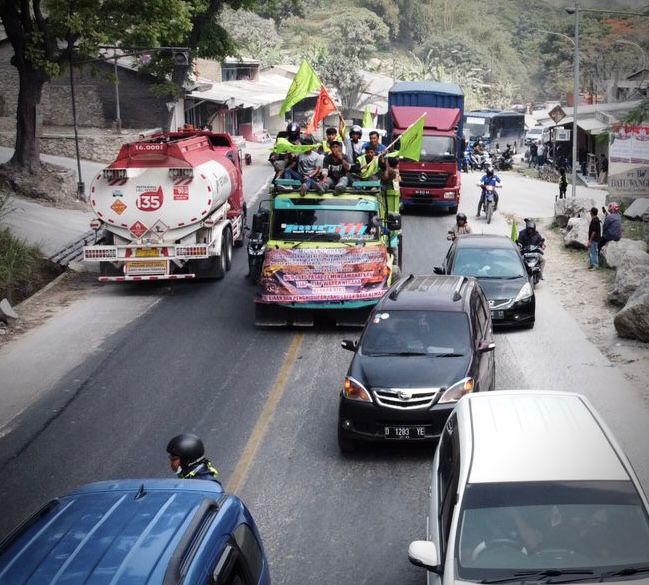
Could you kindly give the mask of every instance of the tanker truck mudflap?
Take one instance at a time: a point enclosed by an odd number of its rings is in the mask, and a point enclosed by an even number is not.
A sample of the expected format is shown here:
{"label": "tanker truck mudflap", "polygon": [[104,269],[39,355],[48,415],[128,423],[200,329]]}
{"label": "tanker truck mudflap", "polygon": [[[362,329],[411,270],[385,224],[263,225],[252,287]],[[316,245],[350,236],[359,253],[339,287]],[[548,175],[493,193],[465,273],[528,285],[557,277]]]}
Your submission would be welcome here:
{"label": "tanker truck mudflap", "polygon": [[393,207],[398,210],[398,191],[382,192],[375,182],[368,187],[351,188],[341,194],[300,193],[283,191],[274,193],[263,214],[264,221],[253,221],[253,232],[255,224],[263,225],[267,235],[267,243],[255,301],[255,321],[258,326],[311,326],[319,315],[331,317],[340,325],[362,326],[371,310],[399,274],[400,219],[397,213],[388,211]]}
{"label": "tanker truck mudflap", "polygon": [[90,193],[91,204],[97,217],[90,224],[97,231],[103,230],[103,244],[84,247],[84,261],[99,264],[101,282],[117,282],[148,280],[206,278],[222,278],[231,267],[234,247],[243,244],[245,208],[243,197],[241,165],[238,149],[228,134],[217,134],[186,127],[179,131],[157,134],[135,143],[123,145],[116,160],[94,178]]}

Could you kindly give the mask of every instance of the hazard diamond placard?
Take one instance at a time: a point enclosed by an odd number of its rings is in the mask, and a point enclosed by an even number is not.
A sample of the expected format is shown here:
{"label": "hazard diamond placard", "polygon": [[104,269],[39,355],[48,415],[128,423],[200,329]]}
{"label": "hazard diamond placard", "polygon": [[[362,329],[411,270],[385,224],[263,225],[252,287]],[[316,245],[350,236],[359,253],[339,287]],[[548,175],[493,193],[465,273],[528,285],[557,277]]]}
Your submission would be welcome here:
{"label": "hazard diamond placard", "polygon": [[149,229],[143,223],[138,220],[133,224],[129,228],[130,233],[134,235],[137,238],[141,238],[145,233],[149,231]]}
{"label": "hazard diamond placard", "polygon": [[111,206],[111,209],[118,215],[120,215],[126,210],[127,206],[121,199],[116,199]]}

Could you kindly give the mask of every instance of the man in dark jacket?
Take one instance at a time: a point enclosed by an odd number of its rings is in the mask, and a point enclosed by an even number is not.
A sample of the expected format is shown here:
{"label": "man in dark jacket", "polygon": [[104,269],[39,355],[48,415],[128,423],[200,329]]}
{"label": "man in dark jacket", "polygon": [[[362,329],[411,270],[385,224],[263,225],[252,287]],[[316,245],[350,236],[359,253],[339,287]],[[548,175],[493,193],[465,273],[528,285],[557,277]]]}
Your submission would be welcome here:
{"label": "man in dark jacket", "polygon": [[588,246],[590,262],[589,269],[597,269],[599,266],[598,244],[601,237],[601,223],[598,216],[598,211],[596,207],[590,209],[591,221],[589,225],[589,233]]}
{"label": "man in dark jacket", "polygon": [[205,455],[205,451],[203,443],[199,437],[190,433],[185,433],[172,438],[167,445],[167,452],[169,456],[171,469],[182,479],[200,479],[213,481],[220,483],[217,478],[219,474],[218,470],[212,465]]}
{"label": "man in dark jacket", "polygon": [[[544,239],[536,229],[536,224],[533,220],[525,219],[525,228],[520,231],[518,235],[517,244],[522,248],[529,246],[537,246],[542,249],[545,248]],[[541,279],[543,279],[543,272],[545,264],[545,258],[541,250],[540,268],[541,272]]]}
{"label": "man in dark jacket", "polygon": [[604,245],[610,241],[619,241],[622,237],[622,221],[619,204],[612,202],[608,206],[608,214],[604,208],[604,213],[607,213],[602,226],[602,235],[599,241],[599,250],[601,251]]}

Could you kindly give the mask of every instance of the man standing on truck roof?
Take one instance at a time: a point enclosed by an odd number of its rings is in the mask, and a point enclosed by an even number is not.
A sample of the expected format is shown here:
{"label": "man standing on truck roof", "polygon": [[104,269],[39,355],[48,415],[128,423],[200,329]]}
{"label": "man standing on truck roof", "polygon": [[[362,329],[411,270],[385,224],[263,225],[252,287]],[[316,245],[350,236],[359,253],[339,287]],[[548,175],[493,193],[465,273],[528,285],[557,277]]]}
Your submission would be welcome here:
{"label": "man standing on truck roof", "polygon": [[169,456],[171,469],[177,474],[180,479],[199,479],[208,480],[220,483],[218,479],[219,473],[217,469],[213,466],[205,455],[205,451],[203,443],[199,437],[190,433],[183,433],[172,438],[169,442],[166,449]]}
{"label": "man standing on truck roof", "polygon": [[369,142],[366,142],[363,147],[365,151],[370,145],[373,146],[375,154],[379,154],[386,150],[386,146],[380,143],[379,138],[379,133],[373,130],[369,134]]}
{"label": "man standing on truck roof", "polygon": [[365,143],[361,141],[362,135],[362,130],[360,126],[355,125],[350,128],[349,135],[345,140],[346,156],[354,165],[357,161],[358,157],[362,155],[364,151]]}
{"label": "man standing on truck roof", "polygon": [[341,193],[348,187],[348,174],[351,169],[351,165],[342,152],[342,144],[338,141],[334,140],[330,145],[331,152],[324,157],[323,168],[322,173],[327,186],[330,188],[334,188],[336,193]]}
{"label": "man standing on truck roof", "polygon": [[342,137],[338,134],[338,130],[334,127],[330,127],[326,129],[326,136],[321,145],[319,149],[320,154],[329,154],[331,151],[331,146],[334,141],[338,141],[342,144]]}

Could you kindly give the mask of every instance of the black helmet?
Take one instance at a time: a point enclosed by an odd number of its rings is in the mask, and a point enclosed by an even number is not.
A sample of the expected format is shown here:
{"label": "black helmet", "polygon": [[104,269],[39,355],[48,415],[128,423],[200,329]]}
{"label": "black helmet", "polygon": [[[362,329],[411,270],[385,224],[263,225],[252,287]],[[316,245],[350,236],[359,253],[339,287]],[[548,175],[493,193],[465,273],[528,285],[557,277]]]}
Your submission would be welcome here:
{"label": "black helmet", "polygon": [[203,443],[199,437],[190,433],[183,433],[172,438],[167,445],[167,453],[171,456],[178,457],[181,463],[181,467],[187,468],[201,461],[205,455],[205,451]]}
{"label": "black helmet", "polygon": [[536,223],[532,220],[526,219],[525,222],[526,228],[536,230]]}
{"label": "black helmet", "polygon": [[462,220],[466,222],[467,221],[467,217],[465,213],[464,213],[461,212],[456,215],[456,219],[458,222]]}
{"label": "black helmet", "polygon": [[494,173],[494,171],[493,167],[489,167],[486,172],[487,176],[492,177],[493,177]]}
{"label": "black helmet", "polygon": [[360,136],[362,136],[362,128],[358,125],[353,125],[350,130],[349,134],[351,135],[356,133],[357,134]]}
{"label": "black helmet", "polygon": [[299,136],[300,132],[300,127],[298,123],[294,122],[290,122],[287,126],[286,131],[289,136]]}

